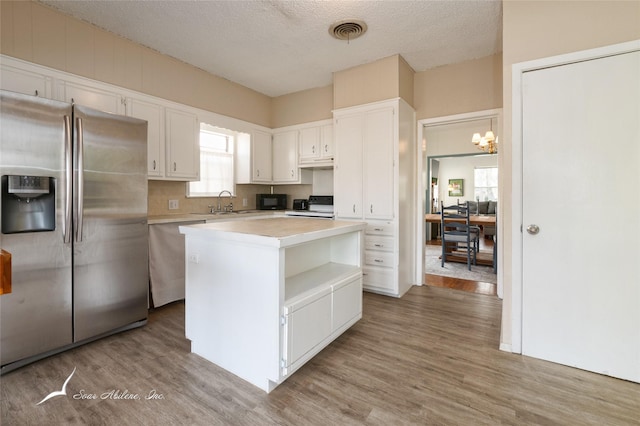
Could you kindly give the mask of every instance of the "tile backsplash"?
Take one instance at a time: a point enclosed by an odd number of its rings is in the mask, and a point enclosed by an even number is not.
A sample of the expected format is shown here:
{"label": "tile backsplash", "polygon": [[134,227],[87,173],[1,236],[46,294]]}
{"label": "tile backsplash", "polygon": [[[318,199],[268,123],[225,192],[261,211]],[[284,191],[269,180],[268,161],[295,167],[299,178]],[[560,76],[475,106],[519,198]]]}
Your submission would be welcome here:
{"label": "tile backsplash", "polygon": [[[210,205],[217,205],[217,197],[186,197],[186,182],[181,182],[154,180],[148,180],[148,216],[175,214],[183,214],[208,211]],[[236,194],[231,200],[235,210],[256,209],[255,195],[259,193],[284,193],[288,195],[288,208],[292,208],[292,199],[297,198],[308,198],[312,193],[312,185],[236,185]],[[169,210],[169,200],[178,200],[178,208]],[[243,199],[247,200],[247,205],[243,206]],[[228,204],[228,198],[222,204]]]}

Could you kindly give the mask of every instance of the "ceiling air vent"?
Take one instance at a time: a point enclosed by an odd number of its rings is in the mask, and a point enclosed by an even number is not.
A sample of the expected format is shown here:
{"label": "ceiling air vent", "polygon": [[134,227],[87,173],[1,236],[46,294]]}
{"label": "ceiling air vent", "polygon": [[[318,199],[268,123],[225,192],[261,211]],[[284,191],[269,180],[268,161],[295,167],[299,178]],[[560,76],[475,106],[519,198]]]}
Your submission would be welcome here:
{"label": "ceiling air vent", "polygon": [[363,34],[367,31],[367,26],[365,22],[358,20],[345,20],[334,23],[329,29],[329,33],[335,38],[341,40],[345,40],[349,41],[353,39],[357,38]]}

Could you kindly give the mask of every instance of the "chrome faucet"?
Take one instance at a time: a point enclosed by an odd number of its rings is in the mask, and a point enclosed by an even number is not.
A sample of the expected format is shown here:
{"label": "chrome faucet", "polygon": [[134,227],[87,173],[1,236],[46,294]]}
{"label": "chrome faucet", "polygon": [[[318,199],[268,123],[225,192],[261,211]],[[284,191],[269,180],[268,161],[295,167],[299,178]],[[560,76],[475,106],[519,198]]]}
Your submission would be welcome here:
{"label": "chrome faucet", "polygon": [[[222,212],[222,211],[227,212],[232,212],[233,210],[233,204],[231,201],[232,196],[231,192],[227,190],[223,190],[218,194],[218,198],[217,211]],[[224,206],[224,208],[221,204],[221,198],[224,193],[228,194],[230,199],[230,203],[229,204]]]}

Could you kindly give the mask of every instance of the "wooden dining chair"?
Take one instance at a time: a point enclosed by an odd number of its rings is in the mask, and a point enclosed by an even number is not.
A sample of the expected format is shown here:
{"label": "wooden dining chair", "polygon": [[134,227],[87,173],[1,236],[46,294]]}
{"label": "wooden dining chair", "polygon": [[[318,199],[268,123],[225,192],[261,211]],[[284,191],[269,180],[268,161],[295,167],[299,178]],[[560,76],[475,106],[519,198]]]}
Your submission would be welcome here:
{"label": "wooden dining chair", "polygon": [[[478,202],[473,202],[466,201],[461,203],[458,198],[457,202],[458,208],[460,214],[466,214],[464,209],[468,210],[470,215],[473,214],[478,215]],[[476,253],[479,252],[479,244],[481,233],[481,228],[476,225],[471,225],[470,229],[472,233],[476,234],[477,245],[475,244]]]}
{"label": "wooden dining chair", "polygon": [[465,250],[467,257],[467,265],[469,270],[471,270],[471,264],[476,264],[476,258],[477,248],[479,244],[479,236],[471,228],[468,201],[466,207],[462,207],[458,205],[445,206],[441,200],[441,216],[442,248],[441,265],[443,268],[446,261],[447,255],[451,255],[451,250],[453,246],[458,250]]}

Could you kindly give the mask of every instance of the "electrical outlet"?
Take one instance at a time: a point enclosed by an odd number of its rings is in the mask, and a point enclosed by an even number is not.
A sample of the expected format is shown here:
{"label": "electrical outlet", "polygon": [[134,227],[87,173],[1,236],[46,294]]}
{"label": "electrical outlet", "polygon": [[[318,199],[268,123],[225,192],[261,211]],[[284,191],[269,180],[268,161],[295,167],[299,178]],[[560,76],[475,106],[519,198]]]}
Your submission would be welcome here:
{"label": "electrical outlet", "polygon": [[247,198],[243,198],[242,201],[242,205],[243,207],[247,207],[248,205],[248,203]]}
{"label": "electrical outlet", "polygon": [[199,254],[195,253],[197,254],[189,254],[188,258],[189,262],[196,264],[200,263],[199,262]]}
{"label": "electrical outlet", "polygon": [[169,204],[168,208],[171,210],[179,209],[179,201],[177,200],[169,200],[168,203]]}

